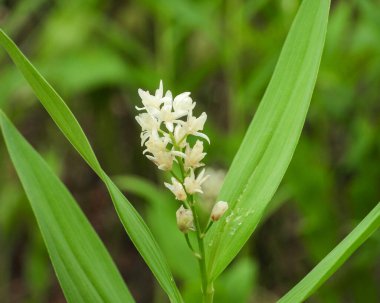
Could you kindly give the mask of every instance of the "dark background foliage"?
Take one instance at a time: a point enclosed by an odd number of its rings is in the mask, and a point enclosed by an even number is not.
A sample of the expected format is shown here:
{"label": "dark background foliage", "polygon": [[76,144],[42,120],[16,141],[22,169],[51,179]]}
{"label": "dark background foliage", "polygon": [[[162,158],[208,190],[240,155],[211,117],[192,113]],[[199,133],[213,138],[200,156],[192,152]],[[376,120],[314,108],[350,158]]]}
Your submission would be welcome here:
{"label": "dark background foliage", "polygon": [[[175,93],[191,91],[199,109],[208,113],[207,131],[213,144],[208,148],[207,164],[227,170],[252,118],[269,80],[288,30],[299,4],[296,0],[251,1],[235,0],[175,0],[155,1],[55,0],[0,1],[0,25],[10,35],[67,102],[85,130],[102,164],[111,175],[135,175],[146,178],[162,187],[162,177],[152,164],[142,156],[134,106],[140,101],[136,90],[140,87],[154,91],[160,78]],[[375,205],[380,195],[380,2],[376,0],[333,1],[325,49],[315,91],[303,133],[290,167],[275,199],[277,207],[256,232],[241,254],[252,259],[255,271],[248,302],[272,302],[295,284],[345,236]],[[138,302],[162,301],[161,296],[152,276],[122,229],[103,185],[62,136],[37,101],[25,81],[4,53],[0,51],[0,107],[10,115],[24,135],[50,163],[74,195],[110,251]],[[2,142],[0,149],[0,302],[65,302],[49,261],[44,245],[27,201]],[[378,232],[312,297],[311,302],[380,302],[380,240]],[[146,203],[140,196],[126,193],[144,216]]]}

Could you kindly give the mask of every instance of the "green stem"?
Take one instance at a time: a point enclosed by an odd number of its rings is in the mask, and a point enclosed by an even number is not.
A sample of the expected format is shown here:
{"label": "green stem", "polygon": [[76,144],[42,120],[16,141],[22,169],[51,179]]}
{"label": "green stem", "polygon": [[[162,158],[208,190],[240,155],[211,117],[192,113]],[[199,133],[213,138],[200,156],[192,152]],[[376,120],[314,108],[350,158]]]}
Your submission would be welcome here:
{"label": "green stem", "polygon": [[203,236],[199,220],[198,215],[195,208],[193,196],[190,196],[190,201],[189,205],[193,213],[195,227],[196,229],[196,233],[198,244],[200,256],[198,259],[201,275],[202,285],[203,303],[213,303],[213,295],[214,291],[212,283],[208,284],[208,279],[206,267],[206,259]]}
{"label": "green stem", "polygon": [[210,219],[205,230],[203,234],[203,238],[205,235],[211,227],[212,226],[214,222],[211,220]]}
{"label": "green stem", "polygon": [[[190,208],[193,214],[195,228],[199,251],[199,253],[195,252],[190,242],[187,234],[185,234],[186,241],[189,247],[193,252],[198,261],[200,269],[201,276],[202,286],[203,303],[213,303],[213,298],[214,290],[212,282],[208,283],[208,278],[206,266],[206,257],[204,243],[204,234],[202,231],[198,215],[195,208],[194,201],[194,196],[187,193],[188,199],[183,202],[186,206]],[[184,165],[183,159],[179,159],[178,162],[183,180],[184,181],[187,174]],[[174,148],[178,150],[182,151],[177,144],[173,135],[170,134],[173,144]],[[181,141],[184,139],[182,137]]]}
{"label": "green stem", "polygon": [[184,168],[183,160],[181,159],[179,159],[179,165],[181,173],[183,180],[185,180],[186,174]]}
{"label": "green stem", "polygon": [[182,143],[183,140],[187,138],[187,135],[184,135],[179,141],[177,144],[178,144],[178,145]]}
{"label": "green stem", "polygon": [[171,175],[179,182],[181,183],[184,181],[182,180],[172,171],[170,171]]}
{"label": "green stem", "polygon": [[209,282],[207,286],[206,293],[207,294],[204,294],[203,300],[204,302],[202,303],[213,303],[214,291],[213,283],[211,282]]}
{"label": "green stem", "polygon": [[185,232],[184,237],[185,235],[186,242],[188,246],[193,253],[196,258],[200,258],[199,252],[198,254],[197,252],[193,247],[191,243],[187,232],[186,234]]}
{"label": "green stem", "polygon": [[190,241],[187,233],[184,234],[184,235],[187,243],[190,249],[194,252],[196,251],[194,250]]}
{"label": "green stem", "polygon": [[[169,133],[170,138],[171,138],[174,149],[178,151],[182,152],[182,150],[179,146],[180,143],[177,143],[175,139],[173,134],[171,133]],[[183,159],[179,158],[181,159],[178,159],[177,158],[180,169],[183,180],[185,179],[186,173],[184,168]],[[183,137],[181,140],[182,141]]]}

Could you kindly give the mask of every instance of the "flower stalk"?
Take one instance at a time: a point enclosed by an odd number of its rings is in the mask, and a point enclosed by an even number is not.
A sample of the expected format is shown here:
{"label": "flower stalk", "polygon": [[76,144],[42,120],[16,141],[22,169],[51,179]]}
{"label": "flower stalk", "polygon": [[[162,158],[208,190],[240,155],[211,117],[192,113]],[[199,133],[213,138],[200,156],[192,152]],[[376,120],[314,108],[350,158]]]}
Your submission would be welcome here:
{"label": "flower stalk", "polygon": [[208,302],[213,302],[206,298],[208,298],[207,292],[208,294],[207,288],[208,290],[208,278],[206,264],[206,258],[204,244],[204,239],[201,228],[199,220],[197,213],[195,209],[194,203],[190,202],[190,206],[192,211],[195,215],[194,216],[194,223],[196,231],[196,234],[198,245],[200,257],[198,260],[201,275],[202,287],[203,300],[205,303]]}
{"label": "flower stalk", "polygon": [[[168,90],[164,95],[162,80],[154,95],[140,89],[138,92],[142,100],[143,107],[136,107],[138,111],[143,111],[135,118],[142,128],[141,137],[141,145],[146,147],[143,153],[161,170],[169,172],[172,176],[170,182],[163,183],[181,204],[176,213],[177,225],[179,230],[183,233],[187,244],[198,261],[200,270],[202,294],[204,303],[209,303],[213,302],[214,287],[208,276],[204,240],[205,235],[214,222],[219,220],[228,207],[227,202],[218,201],[210,214],[207,225],[203,230],[197,207],[197,195],[203,194],[202,184],[210,177],[205,174],[205,168],[198,172],[199,168],[204,166],[203,160],[206,155],[204,151],[204,140],[210,143],[209,137],[202,132],[208,115],[203,112],[198,118],[192,114],[196,104],[192,99],[189,92],[182,93],[175,97]],[[197,243],[197,249],[191,244],[189,232],[195,232]],[[180,173],[179,177],[173,170],[173,166],[178,166]],[[188,139],[195,136],[196,140],[192,146]]]}

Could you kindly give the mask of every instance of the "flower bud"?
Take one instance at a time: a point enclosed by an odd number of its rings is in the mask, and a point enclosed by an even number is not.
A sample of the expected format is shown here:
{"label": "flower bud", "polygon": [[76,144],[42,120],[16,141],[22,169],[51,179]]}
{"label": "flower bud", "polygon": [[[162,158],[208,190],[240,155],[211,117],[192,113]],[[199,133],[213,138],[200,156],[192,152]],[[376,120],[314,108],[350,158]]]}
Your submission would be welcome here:
{"label": "flower bud", "polygon": [[177,211],[176,213],[177,225],[180,231],[184,233],[186,233],[190,230],[194,229],[193,220],[193,215],[192,211],[181,206]]}
{"label": "flower bud", "polygon": [[223,215],[227,210],[228,208],[228,203],[224,201],[218,201],[214,206],[211,213],[211,220],[214,221],[218,221]]}

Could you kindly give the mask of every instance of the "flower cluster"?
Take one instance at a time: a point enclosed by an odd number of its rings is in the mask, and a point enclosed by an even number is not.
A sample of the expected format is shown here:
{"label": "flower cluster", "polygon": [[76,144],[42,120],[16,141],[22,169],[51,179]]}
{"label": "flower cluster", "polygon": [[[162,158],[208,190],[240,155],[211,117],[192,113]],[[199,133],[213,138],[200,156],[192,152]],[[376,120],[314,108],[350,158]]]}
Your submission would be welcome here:
{"label": "flower cluster", "polygon": [[[186,208],[182,206],[177,212],[177,222],[180,229],[183,232],[193,229],[193,217],[190,202],[194,200],[189,198],[196,194],[203,194],[202,185],[208,178],[204,169],[197,174],[196,170],[204,165],[202,162],[205,156],[203,139],[210,143],[209,138],[202,132],[207,118],[207,114],[203,112],[199,117],[193,116],[193,110],[196,104],[192,99],[189,92],[185,92],[173,97],[171,90],[164,93],[162,81],[159,86],[154,95],[139,88],[138,93],[142,101],[143,107],[136,107],[140,114],[135,117],[142,129],[141,136],[141,145],[146,147],[143,154],[146,154],[147,158],[157,165],[160,170],[168,171],[172,173],[171,183],[165,183],[165,186],[174,194],[175,198],[183,203]],[[177,176],[172,169],[175,162],[181,171],[181,176]],[[196,137],[195,143],[192,146],[189,141],[189,137]]]}

